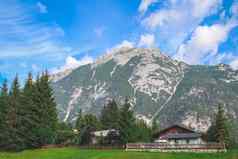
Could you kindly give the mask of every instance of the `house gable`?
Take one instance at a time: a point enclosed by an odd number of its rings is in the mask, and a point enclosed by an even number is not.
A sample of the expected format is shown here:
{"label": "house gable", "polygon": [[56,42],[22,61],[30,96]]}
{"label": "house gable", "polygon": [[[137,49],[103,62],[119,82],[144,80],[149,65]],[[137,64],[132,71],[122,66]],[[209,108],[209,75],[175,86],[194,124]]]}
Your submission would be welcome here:
{"label": "house gable", "polygon": [[196,132],[190,129],[180,125],[175,125],[171,126],[167,128],[166,128],[159,132],[154,135],[155,138],[163,138],[163,136],[166,136],[168,134],[183,134],[196,133]]}

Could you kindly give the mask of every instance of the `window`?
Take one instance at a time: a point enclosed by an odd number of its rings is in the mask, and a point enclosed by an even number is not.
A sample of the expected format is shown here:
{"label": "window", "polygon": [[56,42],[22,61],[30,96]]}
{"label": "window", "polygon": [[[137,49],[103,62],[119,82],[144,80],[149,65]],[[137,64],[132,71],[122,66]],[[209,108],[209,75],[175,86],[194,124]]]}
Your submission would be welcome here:
{"label": "window", "polygon": [[187,139],[186,142],[188,144],[191,142],[189,141],[191,140]]}

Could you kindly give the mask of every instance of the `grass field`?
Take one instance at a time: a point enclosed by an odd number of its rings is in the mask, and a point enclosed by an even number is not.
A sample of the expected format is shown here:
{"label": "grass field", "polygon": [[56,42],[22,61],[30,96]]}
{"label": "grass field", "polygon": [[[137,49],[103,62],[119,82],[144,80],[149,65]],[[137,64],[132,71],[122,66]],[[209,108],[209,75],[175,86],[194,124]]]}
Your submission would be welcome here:
{"label": "grass field", "polygon": [[216,153],[212,154],[202,153],[170,153],[148,152],[126,152],[122,150],[81,150],[77,148],[54,148],[50,149],[47,149],[29,150],[17,153],[12,153],[0,152],[0,159],[238,159],[238,150],[234,150],[226,153]]}

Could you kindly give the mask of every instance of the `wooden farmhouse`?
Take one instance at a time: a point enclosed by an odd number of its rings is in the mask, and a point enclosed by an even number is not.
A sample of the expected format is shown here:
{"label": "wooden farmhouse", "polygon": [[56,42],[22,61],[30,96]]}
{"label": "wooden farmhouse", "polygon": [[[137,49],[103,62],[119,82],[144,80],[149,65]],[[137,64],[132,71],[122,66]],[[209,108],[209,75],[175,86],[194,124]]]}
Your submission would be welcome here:
{"label": "wooden farmhouse", "polygon": [[154,135],[154,141],[151,143],[130,143],[126,144],[126,151],[150,151],[169,152],[225,152],[226,150],[224,146],[224,145],[217,143],[209,143],[204,140],[202,134],[191,129],[180,125],[173,125],[169,127],[162,130],[158,132]]}
{"label": "wooden farmhouse", "polygon": [[202,135],[202,134],[193,130],[180,125],[173,125],[169,127],[160,131],[161,132],[156,133],[154,137],[154,142],[156,143],[160,143],[177,144],[203,144],[207,143],[203,140]]}

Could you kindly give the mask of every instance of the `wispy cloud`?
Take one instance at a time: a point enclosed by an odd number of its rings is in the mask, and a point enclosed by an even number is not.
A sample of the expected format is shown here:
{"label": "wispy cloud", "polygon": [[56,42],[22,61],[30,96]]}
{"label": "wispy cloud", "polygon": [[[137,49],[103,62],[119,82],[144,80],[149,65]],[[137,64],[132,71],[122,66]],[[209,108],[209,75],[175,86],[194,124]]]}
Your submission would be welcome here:
{"label": "wispy cloud", "polygon": [[22,57],[27,56],[39,55],[67,53],[68,46],[66,46],[62,43],[60,39],[64,36],[64,32],[62,28],[56,24],[51,25],[44,23],[39,23],[36,18],[32,16],[33,9],[31,7],[20,4],[16,1],[13,0],[11,5],[10,5],[4,1],[0,1],[0,45],[1,51],[0,58]]}
{"label": "wispy cloud", "polygon": [[207,1],[195,0],[169,0],[167,1],[163,1],[164,3],[161,8],[153,12],[142,20],[142,25],[149,30],[155,32],[158,37],[158,42],[162,42],[160,43],[167,46],[165,47],[169,53],[174,53],[182,42],[190,35],[193,31],[202,21],[206,17],[214,13],[219,10],[221,4],[221,0],[211,0]]}
{"label": "wispy cloud", "polygon": [[106,53],[109,54],[117,51],[122,48],[131,48],[135,47],[135,43],[127,40],[123,40],[122,42],[109,49],[106,50]]}
{"label": "wispy cloud", "polygon": [[230,64],[230,65],[234,70],[238,70],[238,57],[234,59],[233,59]]}
{"label": "wispy cloud", "polygon": [[40,13],[44,13],[43,14],[48,12],[47,8],[46,4],[45,6],[42,2],[37,2],[37,4],[36,4],[38,8]]}
{"label": "wispy cloud", "polygon": [[68,56],[65,60],[65,64],[62,66],[58,68],[54,68],[50,71],[54,74],[61,72],[65,72],[63,71],[74,69],[80,66],[88,64],[93,63],[93,58],[87,55],[83,57],[79,60],[78,60],[75,58],[71,56]]}
{"label": "wispy cloud", "polygon": [[152,34],[143,34],[145,35],[141,35],[138,45],[140,47],[154,47],[155,45],[155,36]]}
{"label": "wispy cloud", "polygon": [[215,24],[211,26],[198,26],[195,31],[194,31],[190,40],[185,43],[181,45],[176,55],[175,54],[175,58],[179,60],[184,61],[190,64],[200,64],[205,62],[209,62],[209,60],[214,59],[215,55],[219,54],[218,53],[218,48],[221,43],[226,41],[230,31],[236,26],[238,25],[237,21],[230,20],[225,24]]}
{"label": "wispy cloud", "polygon": [[142,13],[145,13],[151,4],[152,5],[154,3],[158,2],[158,0],[141,0],[141,2],[139,6],[138,11]]}

